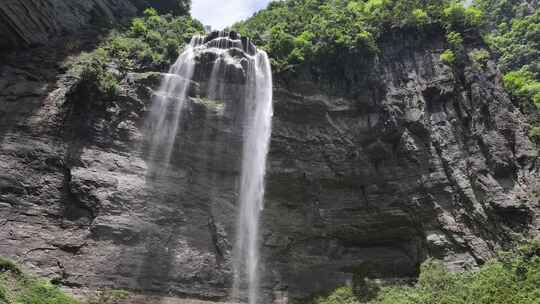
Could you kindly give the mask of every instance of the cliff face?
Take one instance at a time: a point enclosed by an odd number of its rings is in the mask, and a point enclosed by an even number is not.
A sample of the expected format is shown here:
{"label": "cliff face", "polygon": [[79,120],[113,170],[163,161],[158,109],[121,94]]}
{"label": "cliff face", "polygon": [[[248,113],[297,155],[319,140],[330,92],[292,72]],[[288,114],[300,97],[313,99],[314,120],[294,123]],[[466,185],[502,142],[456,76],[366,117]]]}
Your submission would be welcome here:
{"label": "cliff face", "polygon": [[135,15],[137,11],[136,1],[126,0],[76,0],[72,1],[50,0],[5,0],[0,3],[0,49],[11,49],[46,43],[49,38],[89,29],[93,26],[103,27],[119,22],[124,19]]}
{"label": "cliff face", "polygon": [[152,6],[161,10],[183,12],[188,9],[179,5],[180,1],[172,0],[73,0],[69,1],[57,0],[3,0],[0,4],[0,49],[12,49],[36,45],[45,44],[51,38],[75,33],[93,28],[101,28],[115,24],[135,15],[144,8]]}
{"label": "cliff face", "polygon": [[458,270],[477,265],[489,259],[501,245],[510,243],[512,232],[538,232],[538,199],[539,183],[536,165],[536,152],[526,136],[526,121],[501,88],[500,77],[492,61],[483,66],[468,61],[463,68],[452,68],[440,61],[443,44],[439,39],[415,40],[406,34],[398,35],[383,43],[382,51],[375,64],[355,86],[354,90],[361,93],[355,98],[329,96],[310,82],[293,81],[275,89],[275,114],[269,170],[267,208],[264,226],[268,261],[279,282],[277,289],[289,290],[293,296],[306,296],[322,287],[337,286],[365,278],[390,278],[414,276],[420,263],[428,257],[443,259],[451,269]]}
{"label": "cliff face", "polygon": [[[526,122],[503,91],[492,62],[453,69],[439,61],[443,39],[435,36],[421,43],[408,36],[389,38],[373,66],[356,83],[356,97],[332,96],[313,82],[296,80],[275,84],[274,99],[275,116],[267,178],[266,207],[262,223],[263,285],[266,300],[283,296],[302,297],[367,277],[389,279],[414,277],[421,262],[431,256],[443,259],[453,270],[476,265],[487,259],[516,232],[538,233],[538,175],[535,150],[525,135]],[[240,50],[230,50],[231,66],[224,81],[224,101],[210,100],[207,93],[209,68],[216,57],[212,51],[201,54],[169,171],[163,171],[162,164],[148,160],[144,120],[161,77],[160,73],[130,73],[122,81],[120,95],[111,99],[100,96],[92,83],[82,82],[57,68],[61,56],[45,47],[10,55],[0,69],[0,245],[0,255],[16,259],[35,272],[72,287],[113,287],[167,295],[226,298],[232,281],[230,259],[234,233],[242,133],[238,114],[242,106],[238,102],[246,78]]]}

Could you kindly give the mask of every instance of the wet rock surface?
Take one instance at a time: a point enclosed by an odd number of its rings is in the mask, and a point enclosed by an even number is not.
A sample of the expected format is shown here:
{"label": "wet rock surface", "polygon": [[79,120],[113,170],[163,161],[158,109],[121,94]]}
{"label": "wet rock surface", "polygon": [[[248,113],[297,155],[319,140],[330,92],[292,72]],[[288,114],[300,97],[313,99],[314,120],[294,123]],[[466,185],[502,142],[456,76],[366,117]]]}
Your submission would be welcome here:
{"label": "wet rock surface", "polygon": [[[482,263],[503,245],[508,243],[513,232],[539,233],[537,152],[525,136],[526,122],[504,93],[493,65],[452,69],[438,60],[442,49],[436,39],[433,43],[414,47],[399,39],[384,49],[377,62],[357,84],[355,97],[331,96],[311,82],[276,83],[274,93],[274,124],[267,176],[267,195],[262,227],[262,284],[267,302],[274,296],[303,297],[366,277],[389,279],[415,277],[419,264],[428,257],[440,258],[456,270]],[[158,160],[149,161],[144,120],[162,75],[156,72],[125,74],[119,95],[113,99],[100,96],[92,85],[71,77],[58,66],[58,57],[36,48],[13,58],[34,57],[40,64],[3,63],[0,70],[0,255],[14,258],[29,269],[73,288],[123,288],[151,294],[218,299],[227,298],[232,280],[230,260],[234,234],[242,134],[238,114],[242,91],[245,47],[227,51],[231,63],[223,101],[208,97],[208,62],[218,58],[217,51],[210,48],[200,53],[196,81],[192,86],[169,170],[165,170]]]}

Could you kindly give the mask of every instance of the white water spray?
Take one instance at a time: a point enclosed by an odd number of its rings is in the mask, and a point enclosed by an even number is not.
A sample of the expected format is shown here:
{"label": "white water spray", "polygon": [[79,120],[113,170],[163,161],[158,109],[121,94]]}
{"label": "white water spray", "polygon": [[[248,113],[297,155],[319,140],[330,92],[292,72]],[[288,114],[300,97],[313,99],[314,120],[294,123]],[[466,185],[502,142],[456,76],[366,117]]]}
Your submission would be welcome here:
{"label": "white water spray", "polygon": [[182,113],[190,86],[190,82],[194,72],[195,64],[195,48],[199,46],[203,43],[204,37],[198,36],[194,36],[191,41],[161,82],[160,87],[154,98],[152,106],[147,122],[147,127],[149,137],[151,141],[150,146],[150,159],[160,159],[168,166],[180,123]]}
{"label": "white water spray", "polygon": [[245,115],[246,119],[244,137],[239,206],[239,212],[237,222],[237,235],[234,262],[234,296],[238,297],[243,275],[247,282],[247,292],[249,304],[254,304],[258,302],[259,279],[259,225],[260,215],[264,205],[266,160],[268,152],[271,133],[272,111],[272,75],[269,61],[265,52],[259,50],[248,64],[248,78],[246,86]]}
{"label": "white water spray", "polygon": [[[233,33],[219,32],[207,37],[195,37],[164,78],[156,95],[147,121],[150,141],[150,159],[161,161],[168,166],[175,144],[184,109],[196,67],[198,56],[206,52],[213,53],[214,59],[209,78],[200,80],[208,83],[207,96],[213,100],[223,99],[231,72],[241,70],[245,76],[244,92],[237,92],[241,100],[237,100],[235,106],[244,105],[244,109],[235,109],[244,115],[243,122],[243,147],[235,245],[232,259],[234,275],[232,295],[235,301],[240,300],[246,291],[249,304],[256,304],[259,299],[259,222],[264,203],[266,160],[268,152],[271,133],[272,109],[272,77],[270,63],[266,53],[258,50],[248,41]],[[242,55],[238,55],[238,49]]]}

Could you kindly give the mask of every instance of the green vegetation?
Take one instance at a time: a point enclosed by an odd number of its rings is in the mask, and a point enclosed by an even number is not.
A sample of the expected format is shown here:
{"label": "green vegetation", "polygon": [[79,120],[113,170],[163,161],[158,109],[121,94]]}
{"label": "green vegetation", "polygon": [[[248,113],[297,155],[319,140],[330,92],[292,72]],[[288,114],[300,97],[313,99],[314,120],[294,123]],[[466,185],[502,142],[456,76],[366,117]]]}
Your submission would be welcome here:
{"label": "green vegetation", "polygon": [[154,66],[167,67],[178,57],[179,51],[191,38],[193,35],[203,32],[202,24],[188,16],[158,15],[156,10],[150,8],[145,11],[144,17],[133,19],[131,26],[127,31],[121,34],[117,33],[113,33],[109,39],[102,47],[107,50],[111,57],[116,58],[121,61],[125,68],[133,68],[136,63],[143,64],[153,64]]}
{"label": "green vegetation", "polygon": [[111,60],[106,50],[102,48],[99,48],[91,53],[83,53],[77,58],[75,63],[71,66],[71,72],[86,81],[97,85],[99,92],[108,97],[115,97],[119,90],[118,77],[108,66]]}
{"label": "green vegetation", "polygon": [[21,271],[20,270],[13,261],[0,257],[0,272],[8,272],[8,271],[16,274],[20,274]]}
{"label": "green vegetation", "polygon": [[473,63],[477,65],[482,68],[486,65],[491,56],[489,52],[487,50],[483,49],[475,49],[469,53],[470,57]]}
{"label": "green vegetation", "polygon": [[360,303],[358,298],[356,294],[351,287],[339,287],[329,295],[325,297],[317,297],[314,302],[314,304],[356,304]]}
{"label": "green vegetation", "polygon": [[442,4],[440,8],[432,8],[436,12],[442,8],[442,12],[443,12],[441,21],[445,27],[449,30],[464,32],[468,30],[479,28],[482,24],[483,20],[483,14],[480,10],[473,6],[465,7],[462,2],[456,1],[447,1]]}
{"label": "green vegetation", "polygon": [[155,9],[150,8],[145,10],[143,17],[133,19],[129,28],[122,32],[114,31],[101,43],[97,49],[90,53],[83,53],[68,64],[72,74],[97,86],[100,93],[107,97],[113,97],[118,93],[119,87],[118,82],[126,72],[136,70],[155,69],[162,70],[170,66],[178,56],[180,50],[190,40],[192,36],[203,31],[202,24],[188,16],[159,15]]}
{"label": "green vegetation", "polygon": [[457,32],[452,31],[447,34],[447,40],[450,45],[454,48],[458,48],[462,47],[463,43],[463,39],[461,34]]}
{"label": "green vegetation", "polygon": [[235,24],[233,28],[243,35],[251,37],[258,46],[268,51],[275,71],[279,72],[291,72],[308,69],[311,75],[320,80],[352,81],[379,51],[378,42],[384,33],[398,29],[414,31],[416,35],[426,32],[427,28],[437,29],[451,33],[451,37],[460,38],[460,33],[477,29],[482,24],[482,13],[474,7],[465,8],[461,3],[447,0],[370,0],[366,1],[354,0],[287,0],[272,2],[267,8],[246,21]]}
{"label": "green vegetation", "polygon": [[540,44],[540,11],[533,9],[524,1],[496,0],[477,0],[475,4],[484,11],[490,25],[486,34],[486,39],[499,59],[499,66],[504,73],[524,68],[536,74],[538,71]]}
{"label": "green vegetation", "polygon": [[540,107],[540,83],[535,77],[534,73],[530,72],[526,68],[522,68],[522,69],[514,71],[509,72],[504,75],[504,83],[507,90],[511,94],[516,98],[524,102],[531,100],[538,110]]}
{"label": "green vegetation", "polygon": [[18,294],[16,292],[14,296],[15,301],[7,303],[26,304],[77,304],[78,302],[73,298],[67,295],[56,286],[52,285],[50,282],[27,278],[22,281],[20,286],[21,290]]}
{"label": "green vegetation", "polygon": [[504,84],[508,91],[520,106],[522,110],[528,117],[533,126],[528,135],[540,145],[538,134],[540,124],[540,11],[536,8],[537,4],[524,1],[498,0],[476,0],[475,5],[484,12],[489,25],[485,38],[498,59],[498,66],[504,74]]}
{"label": "green vegetation", "polygon": [[540,143],[540,127],[536,126],[537,127],[534,127],[530,130],[529,135],[532,140],[537,143]]}
{"label": "green vegetation", "polygon": [[[79,301],[68,295],[55,285],[48,281],[36,278],[23,273],[15,263],[7,259],[0,257],[0,304],[81,304]],[[86,304],[114,304],[129,297],[129,292],[121,290],[103,290],[98,292],[87,300],[82,303]]]}
{"label": "green vegetation", "polygon": [[442,61],[447,64],[450,65],[454,64],[456,57],[453,51],[449,49],[445,50],[440,56],[441,61]]}
{"label": "green vegetation", "polygon": [[98,291],[97,294],[90,298],[85,304],[114,304],[118,303],[118,301],[126,299],[128,299],[130,294],[129,292],[122,290],[104,290],[102,291]]}
{"label": "green vegetation", "polygon": [[49,282],[28,276],[22,273],[18,267],[12,262],[0,257],[0,303],[5,304],[78,304],[78,301],[62,292],[59,288],[53,285]]}
{"label": "green vegetation", "polygon": [[540,241],[534,241],[523,244],[511,252],[502,252],[497,259],[487,263],[478,270],[473,270],[461,273],[448,272],[441,262],[430,260],[424,263],[421,268],[421,273],[417,283],[413,286],[394,286],[382,287],[376,295],[365,301],[362,300],[362,294],[359,294],[357,288],[342,287],[326,297],[320,297],[315,300],[314,304],[355,304],[359,303],[382,304],[468,304],[472,303],[479,304],[527,304],[540,303]]}
{"label": "green vegetation", "polygon": [[191,6],[191,0],[131,0],[140,8],[154,7],[160,14],[171,13],[177,15],[185,15],[189,14]]}
{"label": "green vegetation", "polygon": [[[484,39],[499,62],[499,66],[505,75],[505,85],[523,111],[529,116],[534,128],[540,128],[540,116],[537,108],[540,104],[540,14],[535,2],[504,0],[476,0],[472,6],[465,7],[460,1],[445,0],[285,0],[272,2],[269,6],[246,21],[235,24],[232,28],[253,39],[256,44],[266,50],[271,58],[274,72],[284,76],[295,74],[306,75],[322,83],[337,84],[349,88],[360,79],[379,52],[379,44],[388,32],[408,32],[415,36],[428,38],[434,33],[445,33],[447,40],[445,51],[440,57],[444,63],[458,68],[469,62],[482,69],[492,56],[486,49],[477,49],[468,53],[464,45],[466,41],[482,44],[480,33],[484,33]],[[533,139],[539,136],[533,136],[532,128],[530,135]]]}

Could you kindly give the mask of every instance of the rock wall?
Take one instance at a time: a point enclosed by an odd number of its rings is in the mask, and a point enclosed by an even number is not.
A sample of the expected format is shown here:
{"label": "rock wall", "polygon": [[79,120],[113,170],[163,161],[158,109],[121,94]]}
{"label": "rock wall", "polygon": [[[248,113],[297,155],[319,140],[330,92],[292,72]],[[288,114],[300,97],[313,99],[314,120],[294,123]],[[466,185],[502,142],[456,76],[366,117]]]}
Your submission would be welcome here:
{"label": "rock wall", "polygon": [[[266,206],[262,226],[263,286],[266,301],[281,297],[300,298],[363,278],[404,279],[416,276],[419,264],[428,257],[442,258],[453,270],[480,264],[510,240],[512,232],[539,233],[537,152],[525,136],[526,121],[503,91],[492,61],[484,66],[468,63],[462,70],[441,63],[442,35],[418,41],[408,36],[390,38],[383,46],[381,55],[357,82],[354,94],[331,95],[311,81],[276,82],[274,97],[275,116],[268,170]],[[171,170],[163,170],[161,163],[148,160],[143,121],[161,76],[154,72],[126,74],[118,97],[109,99],[99,95],[93,83],[82,82],[58,68],[59,57],[45,47],[9,55],[0,69],[0,256],[12,257],[31,270],[72,288],[124,288],[144,293],[217,299],[227,298],[231,282],[230,253],[233,240],[242,127],[238,119],[238,96],[243,84],[242,52],[232,49],[231,78],[225,79],[228,98],[218,101],[207,98],[206,91],[210,63],[217,58],[212,52],[202,54],[180,132]]]}
{"label": "rock wall", "polygon": [[0,4],[0,49],[12,49],[43,44],[47,43],[50,38],[71,34],[94,28],[102,29],[123,21],[134,16],[143,9],[147,7],[154,7],[165,12],[185,13],[186,7],[180,6],[176,0],[45,0],[3,0]]}
{"label": "rock wall", "polygon": [[527,122],[502,89],[500,77],[492,61],[484,65],[468,61],[461,67],[451,67],[441,62],[440,55],[444,49],[443,41],[436,38],[413,38],[408,33],[398,33],[382,43],[382,51],[375,63],[351,89],[356,92],[354,97],[330,96],[310,82],[291,80],[275,89],[275,116],[268,176],[268,193],[264,240],[267,251],[268,275],[274,279],[272,288],[282,294],[289,292],[292,297],[304,297],[318,291],[369,277],[375,279],[414,277],[420,264],[428,257],[443,259],[450,269],[457,270],[473,267],[483,263],[505,244],[509,244],[513,232],[527,232],[538,234],[539,181],[536,163],[537,152],[526,136]]}
{"label": "rock wall", "polygon": [[56,0],[3,0],[0,4],[0,49],[12,49],[46,43],[50,38],[87,29],[93,26],[105,27],[121,21],[126,18],[134,16],[137,12],[136,6],[129,0],[74,0],[70,1]]}

